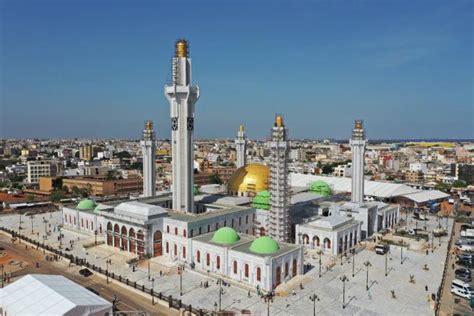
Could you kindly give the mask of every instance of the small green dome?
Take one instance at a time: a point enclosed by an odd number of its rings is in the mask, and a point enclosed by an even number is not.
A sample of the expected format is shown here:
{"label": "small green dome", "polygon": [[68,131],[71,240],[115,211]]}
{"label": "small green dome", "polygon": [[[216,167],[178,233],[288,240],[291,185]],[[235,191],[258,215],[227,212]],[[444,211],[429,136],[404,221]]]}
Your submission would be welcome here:
{"label": "small green dome", "polygon": [[260,209],[269,210],[270,194],[268,191],[260,191],[255,197],[252,202],[252,207],[254,207]]}
{"label": "small green dome", "polygon": [[96,207],[96,203],[92,200],[88,199],[83,199],[85,200],[80,201],[77,206],[77,209],[82,210],[92,210]]}
{"label": "small green dome", "polygon": [[231,244],[236,242],[240,240],[239,236],[235,230],[229,227],[222,227],[215,232],[212,239],[213,242],[221,244]]}
{"label": "small green dome", "polygon": [[331,187],[324,181],[322,180],[318,180],[310,184],[310,191],[318,194],[324,196],[330,196],[332,193]]}
{"label": "small green dome", "polygon": [[279,244],[269,236],[262,236],[253,241],[250,247],[250,250],[255,253],[262,254],[272,254],[278,252],[280,248]]}

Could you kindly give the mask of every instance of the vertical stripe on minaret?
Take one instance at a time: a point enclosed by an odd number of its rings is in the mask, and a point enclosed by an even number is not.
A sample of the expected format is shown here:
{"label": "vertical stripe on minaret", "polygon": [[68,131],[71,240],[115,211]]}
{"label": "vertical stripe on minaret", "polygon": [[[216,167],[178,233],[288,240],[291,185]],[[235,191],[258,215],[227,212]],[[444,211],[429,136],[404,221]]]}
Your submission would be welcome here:
{"label": "vertical stripe on minaret", "polygon": [[146,197],[155,196],[156,192],[156,167],[155,163],[156,153],[156,146],[155,133],[153,129],[153,125],[152,121],[145,121],[145,127],[143,131],[143,138],[140,143],[142,151],[143,159],[143,196]]}
{"label": "vertical stripe on minaret", "polygon": [[354,203],[362,203],[364,200],[364,164],[365,150],[367,141],[365,138],[365,131],[363,128],[363,120],[356,120],[351,139],[350,140],[350,144],[352,152],[352,179],[351,188],[352,192],[351,197],[351,201]]}
{"label": "vertical stripe on minaret", "polygon": [[236,151],[236,167],[238,168],[242,167],[246,165],[246,142],[244,126],[242,125],[241,125],[237,135],[237,138],[235,139]]}
{"label": "vertical stripe on minaret", "polygon": [[194,212],[194,200],[193,191],[194,179],[193,175],[194,171],[193,131],[194,127],[194,106],[199,97],[199,86],[191,86],[191,60],[188,56],[188,43],[184,40],[177,40],[175,50],[175,56],[172,61],[172,83],[165,86],[165,94],[170,104],[170,111],[172,135],[172,181],[173,209],[188,212]]}
{"label": "vertical stripe on minaret", "polygon": [[271,131],[271,139],[269,143],[270,151],[270,200],[269,223],[269,235],[279,241],[288,242],[290,235],[290,227],[288,207],[289,192],[288,191],[288,169],[289,143],[287,139],[287,131],[283,123],[283,119],[281,115],[277,115],[275,121],[274,125]]}

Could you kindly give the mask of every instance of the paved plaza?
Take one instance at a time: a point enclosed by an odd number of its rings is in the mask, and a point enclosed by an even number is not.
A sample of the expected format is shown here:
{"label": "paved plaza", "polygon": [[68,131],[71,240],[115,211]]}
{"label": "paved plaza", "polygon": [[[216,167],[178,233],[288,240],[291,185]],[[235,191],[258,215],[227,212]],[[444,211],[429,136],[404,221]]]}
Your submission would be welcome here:
{"label": "paved plaza", "polygon": [[[355,255],[355,274],[352,278],[352,257],[344,258],[342,266],[340,260],[323,256],[323,267],[320,279],[318,257],[312,249],[307,251],[306,262],[312,266],[307,274],[281,286],[295,289],[286,296],[277,296],[270,304],[270,315],[312,315],[313,302],[308,298],[315,293],[319,298],[316,302],[316,313],[322,315],[346,314],[351,315],[434,315],[434,304],[431,300],[431,293],[436,293],[441,282],[449,236],[434,239],[434,252],[403,250],[403,264],[401,264],[401,251],[399,246],[391,246],[387,259],[388,276],[385,276],[385,255],[378,255],[373,251],[364,249]],[[154,291],[178,298],[194,307],[214,310],[219,301],[219,286],[214,279],[187,269],[182,277],[182,296],[180,296],[180,277],[177,273],[176,264],[162,257],[140,262],[135,272],[126,262],[133,256],[102,244],[85,249],[83,246],[94,242],[94,237],[63,229],[62,250],[74,243],[70,253],[105,269],[107,259],[111,260],[108,270],[150,288],[154,278]],[[224,286],[221,303],[222,309],[236,311],[248,310],[254,315],[266,315],[268,305],[253,291],[249,293],[246,289],[232,285]],[[35,215],[33,219],[22,215],[21,233],[42,242],[45,230],[51,232],[44,243],[59,248],[58,231],[57,226],[60,222],[60,212]],[[0,225],[17,231],[20,218],[17,214],[0,217]],[[438,222],[434,216],[419,226],[427,225],[428,230],[438,226]],[[370,261],[369,272],[369,291],[366,290],[366,268],[362,263]],[[345,303],[343,309],[343,283],[340,279],[344,274],[349,279],[345,284]],[[200,286],[207,281],[210,286],[205,288]],[[449,218],[448,227],[452,227],[452,219]],[[148,265],[151,269],[149,281]],[[410,275],[414,277],[410,283]]]}

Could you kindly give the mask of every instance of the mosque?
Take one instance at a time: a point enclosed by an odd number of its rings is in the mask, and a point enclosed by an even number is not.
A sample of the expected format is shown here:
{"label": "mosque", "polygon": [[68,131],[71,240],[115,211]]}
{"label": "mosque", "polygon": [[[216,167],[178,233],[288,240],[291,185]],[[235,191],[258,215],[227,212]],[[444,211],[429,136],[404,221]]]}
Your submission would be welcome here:
{"label": "mosque", "polygon": [[75,205],[62,206],[62,227],[102,238],[107,245],[135,255],[139,258],[165,256],[207,275],[225,279],[252,288],[257,287],[269,291],[295,276],[304,273],[303,247],[319,248],[328,254],[336,256],[350,249],[363,239],[368,238],[376,231],[394,226],[399,220],[399,207],[379,202],[364,203],[364,153],[366,142],[362,121],[357,121],[350,142],[353,154],[352,201],[346,202],[345,193],[338,192],[323,179],[297,186],[291,185],[293,179],[289,179],[288,164],[289,148],[288,132],[281,115],[276,115],[268,145],[270,152],[268,165],[246,162],[246,137],[244,127],[240,127],[235,142],[238,168],[229,180],[226,193],[199,197],[194,194],[193,164],[194,160],[193,132],[194,128],[194,106],[200,95],[199,87],[191,84],[191,60],[188,55],[188,43],[184,40],[177,40],[175,48],[175,55],[172,61],[172,83],[165,86],[164,92],[170,104],[170,117],[172,136],[172,192],[155,192],[156,175],[155,166],[156,141],[152,123],[146,121],[142,140],[144,195],[137,199],[97,203],[91,199],[84,200]]}

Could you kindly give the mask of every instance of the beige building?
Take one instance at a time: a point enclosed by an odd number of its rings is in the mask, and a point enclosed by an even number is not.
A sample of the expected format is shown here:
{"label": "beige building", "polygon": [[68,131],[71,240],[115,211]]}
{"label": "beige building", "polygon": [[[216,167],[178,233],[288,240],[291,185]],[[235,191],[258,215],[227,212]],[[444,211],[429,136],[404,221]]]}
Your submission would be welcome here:
{"label": "beige building", "polygon": [[59,165],[50,161],[29,161],[27,164],[27,182],[33,184],[39,183],[40,177],[49,176],[55,176],[59,168]]}
{"label": "beige building", "polygon": [[82,146],[81,146],[79,150],[79,156],[81,160],[85,160],[89,161],[92,160],[93,156],[93,148],[91,144],[86,144]]}
{"label": "beige building", "polygon": [[73,187],[78,187],[76,188],[90,190],[90,194],[93,196],[99,196],[122,195],[137,193],[136,194],[142,193],[143,189],[143,183],[141,178],[118,179],[106,180],[82,177],[76,177],[72,178],[63,178],[63,186],[67,187],[70,192]]}

